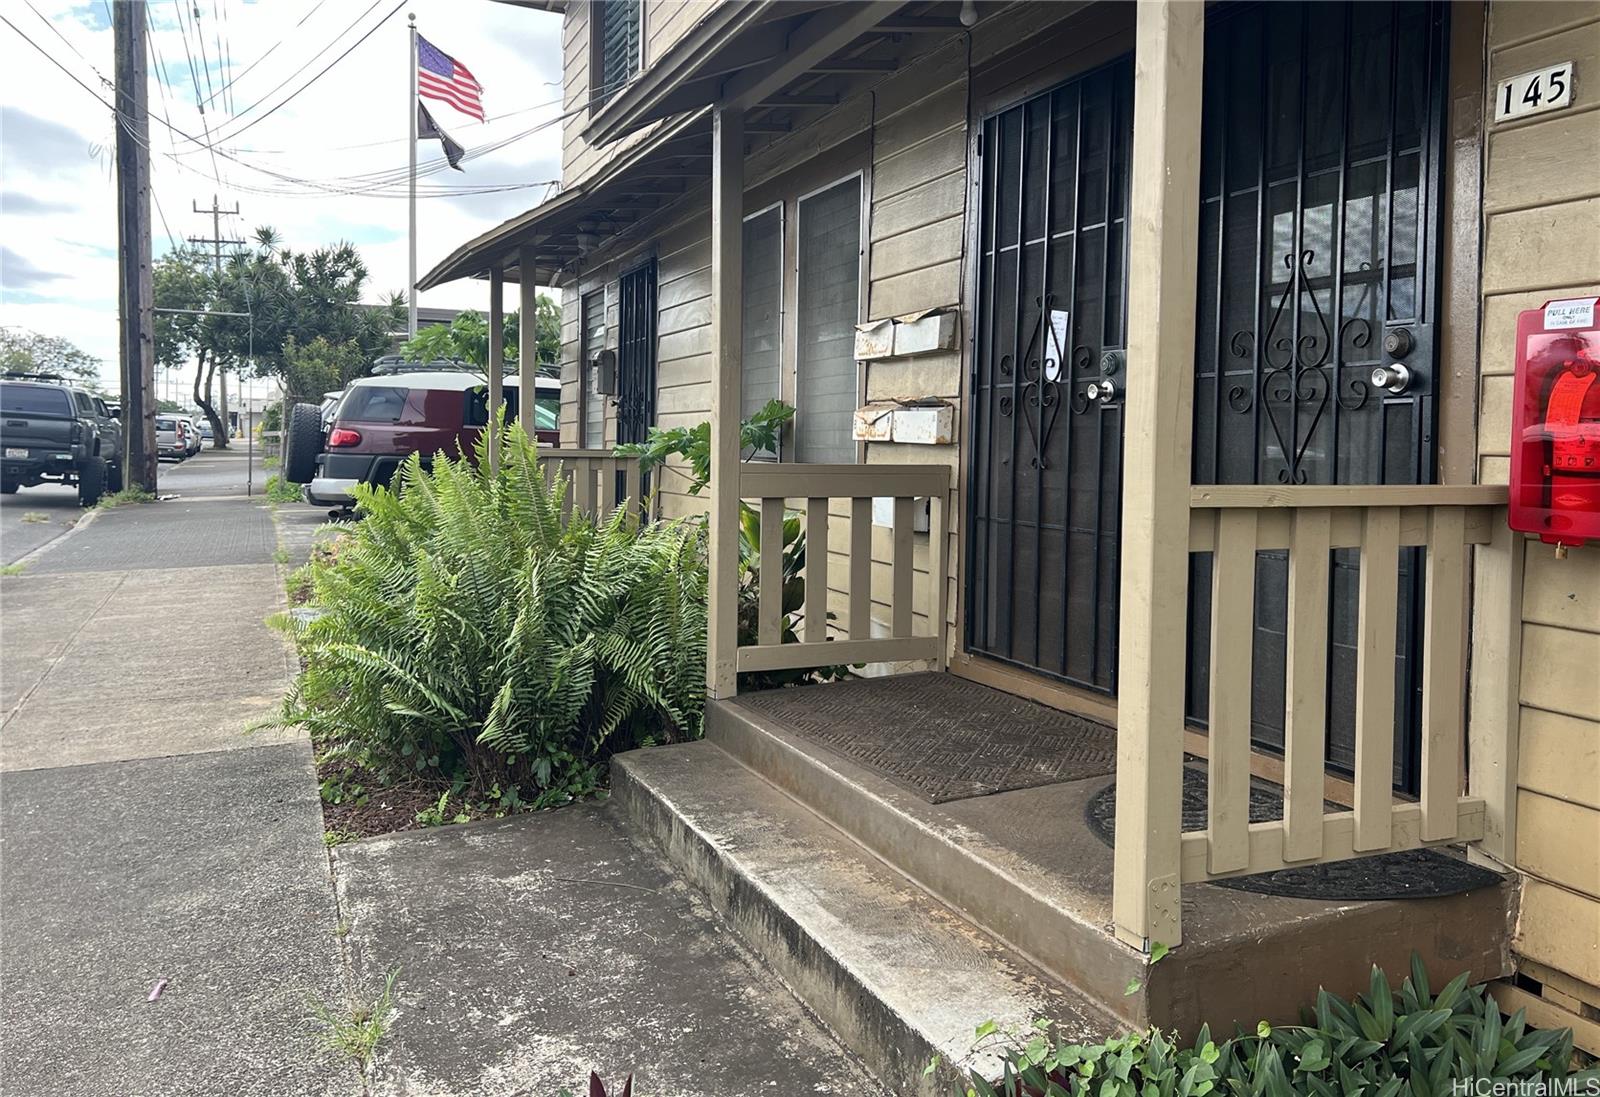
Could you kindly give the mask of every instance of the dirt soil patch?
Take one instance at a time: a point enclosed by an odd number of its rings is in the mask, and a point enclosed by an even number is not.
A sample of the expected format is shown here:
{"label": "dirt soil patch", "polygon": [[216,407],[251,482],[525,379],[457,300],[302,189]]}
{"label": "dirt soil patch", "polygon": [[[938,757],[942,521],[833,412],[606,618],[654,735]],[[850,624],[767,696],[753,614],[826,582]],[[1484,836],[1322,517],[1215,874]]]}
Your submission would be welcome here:
{"label": "dirt soil patch", "polygon": [[339,802],[331,802],[325,793],[321,799],[325,831],[337,835],[341,841],[421,828],[423,824],[416,819],[419,812],[436,806],[443,790],[420,782],[384,788],[371,773],[349,763],[324,759],[317,762],[317,775],[321,788],[336,786],[342,791]]}

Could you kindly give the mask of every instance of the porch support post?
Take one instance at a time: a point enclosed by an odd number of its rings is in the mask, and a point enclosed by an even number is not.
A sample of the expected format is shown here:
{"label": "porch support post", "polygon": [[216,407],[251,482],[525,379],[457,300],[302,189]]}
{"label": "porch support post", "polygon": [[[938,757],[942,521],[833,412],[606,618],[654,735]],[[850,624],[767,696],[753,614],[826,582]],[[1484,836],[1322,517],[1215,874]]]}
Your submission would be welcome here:
{"label": "porch support post", "polygon": [[502,376],[504,351],[503,276],[501,267],[491,267],[489,274],[490,301],[488,319],[489,332],[488,343],[487,379],[488,383],[487,408],[489,421],[487,447],[488,464],[491,475],[498,474],[500,435],[496,427],[498,414],[503,402],[503,389]]}
{"label": "porch support post", "polygon": [[1490,544],[1477,546],[1474,555],[1474,590],[1467,749],[1469,794],[1484,799],[1486,815],[1484,840],[1468,848],[1469,857],[1486,854],[1505,867],[1515,862],[1518,759],[1520,740],[1520,710],[1522,596],[1526,537],[1510,530],[1498,514]]}
{"label": "porch support post", "polygon": [[730,698],[736,694],[740,439],[742,351],[742,249],[744,129],[743,108],[718,104],[712,117],[712,189],[711,196],[712,270],[711,315],[714,373],[711,396],[711,477],[707,691],[711,698]]}
{"label": "porch support post", "polygon": [[537,361],[537,281],[534,273],[537,261],[534,249],[525,247],[519,250],[519,365],[518,419],[530,440],[536,440],[535,411]]}
{"label": "porch support post", "polygon": [[1204,7],[1198,0],[1148,0],[1138,5],[1129,247],[1128,342],[1121,567],[1117,782],[1113,917],[1118,938],[1146,952],[1157,942],[1170,946],[1180,943],[1181,782],[1184,732],[1185,628],[1177,626],[1186,608],[1190,509],[1193,366],[1195,327]]}

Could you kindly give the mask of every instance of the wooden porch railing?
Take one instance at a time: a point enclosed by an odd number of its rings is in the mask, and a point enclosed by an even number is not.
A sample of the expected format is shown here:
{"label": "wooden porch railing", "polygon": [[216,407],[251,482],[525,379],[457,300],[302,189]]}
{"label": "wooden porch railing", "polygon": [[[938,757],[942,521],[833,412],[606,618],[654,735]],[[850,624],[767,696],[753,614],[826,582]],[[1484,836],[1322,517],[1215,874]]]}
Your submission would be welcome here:
{"label": "wooden porch railing", "polygon": [[[946,661],[947,549],[951,470],[941,466],[868,464],[862,465],[750,464],[743,465],[739,471],[740,498],[758,503],[762,544],[758,563],[758,643],[738,646],[735,663],[739,671],[810,668],[823,665],[929,660],[942,670]],[[787,500],[803,501],[806,542],[804,616],[798,643],[783,643],[782,530]],[[872,614],[872,506],[874,498],[893,498],[889,636],[874,636]],[[915,499],[930,498],[927,627],[920,635],[914,629],[915,572],[913,559]],[[845,582],[830,578],[829,505],[833,499],[850,499],[849,534]],[[830,588],[847,591],[848,605],[840,639],[829,640],[828,601]]]}
{"label": "wooden porch railing", "polygon": [[[1188,882],[1339,860],[1416,847],[1481,839],[1484,832],[1484,801],[1463,795],[1468,545],[1487,545],[1504,516],[1505,488],[1426,486],[1319,487],[1195,486],[1191,492],[1189,552],[1213,552],[1208,829],[1181,835],[1181,881]],[[1287,549],[1289,568],[1285,684],[1284,812],[1281,821],[1250,822],[1252,648],[1257,552]],[[1325,811],[1324,785],[1331,551],[1360,550],[1355,715],[1354,810]],[[1421,666],[1422,713],[1421,792],[1419,803],[1396,802],[1392,795],[1398,578],[1401,549],[1422,546],[1426,557]]]}
{"label": "wooden porch railing", "polygon": [[611,450],[540,448],[538,460],[548,483],[558,478],[568,481],[569,487],[563,503],[564,517],[576,511],[594,515],[597,521],[606,519],[620,506],[625,504],[637,520],[645,517],[640,460],[636,457],[617,456]]}

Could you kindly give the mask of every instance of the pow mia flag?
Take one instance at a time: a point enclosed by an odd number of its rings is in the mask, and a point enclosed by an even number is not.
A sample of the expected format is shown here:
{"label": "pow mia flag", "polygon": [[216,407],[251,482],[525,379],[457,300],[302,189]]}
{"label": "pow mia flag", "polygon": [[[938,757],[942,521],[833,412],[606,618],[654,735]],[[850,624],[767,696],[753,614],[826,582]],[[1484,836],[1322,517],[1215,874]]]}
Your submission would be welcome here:
{"label": "pow mia flag", "polygon": [[417,139],[438,139],[441,143],[444,154],[451,168],[460,171],[465,170],[459,165],[465,154],[465,149],[438,126],[428,110],[419,99],[417,104],[418,116]]}

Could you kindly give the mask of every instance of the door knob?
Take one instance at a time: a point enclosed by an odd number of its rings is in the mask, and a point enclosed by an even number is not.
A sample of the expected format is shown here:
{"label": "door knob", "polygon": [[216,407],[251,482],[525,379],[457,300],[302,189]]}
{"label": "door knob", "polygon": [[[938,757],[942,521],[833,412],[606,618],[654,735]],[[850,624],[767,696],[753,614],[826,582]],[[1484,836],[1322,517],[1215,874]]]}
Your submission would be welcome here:
{"label": "door knob", "polygon": [[1381,389],[1395,395],[1400,395],[1407,391],[1413,379],[1413,371],[1402,363],[1392,363],[1388,365],[1376,367],[1371,371],[1370,380],[1373,387]]}
{"label": "door knob", "polygon": [[1087,388],[1086,393],[1089,399],[1097,401],[1103,404],[1110,404],[1116,397],[1116,386],[1115,381],[1109,378],[1102,378],[1101,380],[1091,383]]}

